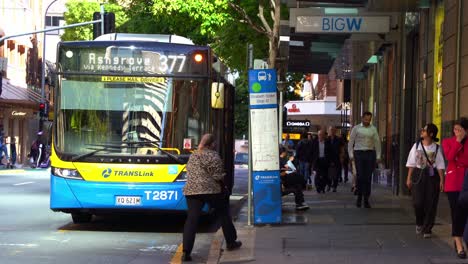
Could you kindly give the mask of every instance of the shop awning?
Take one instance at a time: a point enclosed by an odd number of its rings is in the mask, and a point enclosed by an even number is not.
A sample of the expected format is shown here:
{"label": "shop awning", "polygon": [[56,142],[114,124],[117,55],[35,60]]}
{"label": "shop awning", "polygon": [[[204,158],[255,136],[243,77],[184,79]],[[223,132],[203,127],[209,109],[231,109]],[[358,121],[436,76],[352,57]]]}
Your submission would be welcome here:
{"label": "shop awning", "polygon": [[2,92],[0,96],[0,105],[4,106],[7,105],[20,105],[26,107],[31,107],[35,109],[41,101],[41,95],[37,92],[36,92],[31,89],[21,87],[10,84],[7,79],[3,79]]}

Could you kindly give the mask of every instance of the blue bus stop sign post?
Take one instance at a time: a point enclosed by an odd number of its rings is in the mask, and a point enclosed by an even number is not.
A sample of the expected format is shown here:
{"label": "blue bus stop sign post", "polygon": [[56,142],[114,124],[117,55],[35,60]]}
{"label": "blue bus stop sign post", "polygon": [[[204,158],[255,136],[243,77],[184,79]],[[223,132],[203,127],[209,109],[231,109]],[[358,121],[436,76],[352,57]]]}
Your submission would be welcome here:
{"label": "blue bus stop sign post", "polygon": [[250,122],[251,132],[249,145],[251,150],[251,171],[253,186],[254,224],[272,224],[281,222],[281,188],[279,168],[279,146],[278,129],[277,94],[276,71],[273,69],[263,69],[261,70],[249,70],[249,80]]}

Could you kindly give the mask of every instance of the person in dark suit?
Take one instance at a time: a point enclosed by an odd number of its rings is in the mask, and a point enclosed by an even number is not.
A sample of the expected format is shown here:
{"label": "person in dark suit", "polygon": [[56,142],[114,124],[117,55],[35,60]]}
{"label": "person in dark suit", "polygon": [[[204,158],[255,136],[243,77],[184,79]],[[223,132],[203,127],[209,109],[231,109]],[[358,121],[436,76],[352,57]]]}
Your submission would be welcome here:
{"label": "person in dark suit", "polygon": [[332,188],[333,192],[336,192],[339,180],[341,176],[342,169],[340,159],[340,151],[343,145],[342,139],[336,135],[336,127],[330,126],[328,130],[328,137],[326,141],[329,148],[328,154],[329,164],[329,182],[330,184],[328,188]]}
{"label": "person in dark suit", "polygon": [[313,156],[313,148],[312,135],[308,134],[306,131],[302,136],[302,140],[297,144],[296,149],[296,157],[299,162],[299,173],[303,176],[306,183],[306,184],[310,183],[311,179],[310,177],[311,173],[311,163]]}
{"label": "person in dark suit", "polygon": [[318,130],[318,139],[314,142],[313,147],[313,156],[315,161],[314,164],[314,170],[316,171],[315,182],[316,189],[318,193],[325,193],[325,188],[328,183],[329,185],[328,175],[329,161],[328,157],[330,157],[328,153],[330,148],[327,142],[325,132],[324,130]]}

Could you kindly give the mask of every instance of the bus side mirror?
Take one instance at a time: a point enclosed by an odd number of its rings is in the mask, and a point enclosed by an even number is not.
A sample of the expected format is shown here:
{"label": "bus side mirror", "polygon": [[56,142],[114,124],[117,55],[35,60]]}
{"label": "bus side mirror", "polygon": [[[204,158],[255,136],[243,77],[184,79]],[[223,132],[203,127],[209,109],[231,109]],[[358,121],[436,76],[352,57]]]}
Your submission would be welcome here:
{"label": "bus side mirror", "polygon": [[223,109],[224,107],[224,83],[213,82],[211,88],[211,107],[215,109]]}

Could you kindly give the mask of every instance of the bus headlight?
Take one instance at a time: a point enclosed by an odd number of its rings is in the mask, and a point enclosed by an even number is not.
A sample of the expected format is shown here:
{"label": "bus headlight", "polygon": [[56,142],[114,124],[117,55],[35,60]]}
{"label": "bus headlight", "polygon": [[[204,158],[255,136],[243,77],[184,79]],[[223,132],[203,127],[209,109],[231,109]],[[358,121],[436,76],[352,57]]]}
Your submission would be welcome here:
{"label": "bus headlight", "polygon": [[51,170],[52,175],[70,179],[83,179],[79,172],[77,170],[73,169],[67,169],[52,167]]}
{"label": "bus headlight", "polygon": [[176,179],[176,181],[186,181],[187,179],[187,173],[186,171],[182,171],[178,176]]}

